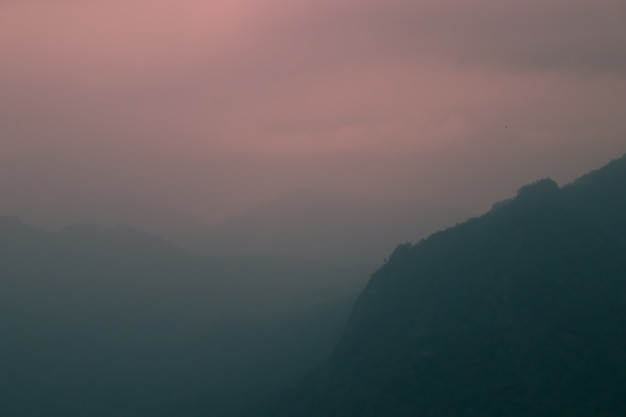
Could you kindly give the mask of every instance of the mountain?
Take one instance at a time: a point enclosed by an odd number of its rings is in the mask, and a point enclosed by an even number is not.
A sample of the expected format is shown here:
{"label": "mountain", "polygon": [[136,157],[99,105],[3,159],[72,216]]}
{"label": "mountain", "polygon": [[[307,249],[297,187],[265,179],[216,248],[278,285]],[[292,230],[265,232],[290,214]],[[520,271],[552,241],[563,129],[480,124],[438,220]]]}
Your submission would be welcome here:
{"label": "mountain", "polygon": [[289,193],[256,208],[239,214],[212,228],[206,236],[204,252],[225,256],[246,254],[250,256],[262,257],[323,260],[327,262],[358,263],[380,263],[385,253],[390,252],[398,242],[414,241],[442,228],[453,225],[468,218],[468,213],[457,208],[432,206],[412,201],[402,202],[385,202],[373,201],[351,195],[327,192],[314,189],[304,189]]}
{"label": "mountain", "polygon": [[194,245],[197,240],[207,232],[208,226],[187,212],[159,201],[132,192],[102,188],[82,188],[70,189],[53,197],[33,194],[30,198],[18,198],[16,193],[3,193],[0,197],[0,214],[16,216],[29,224],[50,230],[58,230],[76,223],[85,223],[111,227],[121,224],[126,224],[172,242],[187,246]]}
{"label": "mountain", "polygon": [[373,275],[357,302],[339,344],[323,366],[276,398],[264,415],[297,417],[312,416],[429,416],[626,416],[626,156],[563,187],[546,178],[520,189],[516,198],[496,204],[490,212],[414,244],[399,245],[382,267]]}
{"label": "mountain", "polygon": [[17,198],[18,192],[0,194],[0,214],[18,217],[29,224],[53,231],[78,223],[114,227],[121,225],[129,225],[201,255],[242,258],[320,261],[330,263],[377,265],[382,260],[381,255],[391,251],[398,242],[414,241],[442,228],[467,219],[470,213],[460,209],[429,205],[413,201],[397,202],[374,201],[348,194],[335,193],[312,189],[302,189],[290,192],[266,203],[233,216],[214,226],[209,226],[183,210],[136,193],[113,189],[74,187],[55,196],[34,194],[29,198]]}
{"label": "mountain", "polygon": [[16,217],[0,217],[0,416],[172,416],[230,415],[241,404],[303,375],[321,363],[336,342],[358,293],[362,288],[369,271],[360,267],[335,267],[312,263],[209,258],[195,255],[160,239],[125,226],[108,227],[86,224],[72,225],[54,233],[23,224]]}

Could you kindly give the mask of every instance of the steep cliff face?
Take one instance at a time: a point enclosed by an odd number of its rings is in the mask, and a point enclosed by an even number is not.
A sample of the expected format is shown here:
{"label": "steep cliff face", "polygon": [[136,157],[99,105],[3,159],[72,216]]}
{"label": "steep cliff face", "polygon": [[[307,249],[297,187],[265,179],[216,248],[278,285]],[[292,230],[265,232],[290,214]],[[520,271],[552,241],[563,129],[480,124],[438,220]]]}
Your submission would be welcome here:
{"label": "steep cliff face", "polygon": [[323,368],[285,394],[272,414],[287,416],[601,416],[625,415],[626,411],[626,161],[623,157],[561,189],[549,179],[521,188],[516,198],[496,206],[486,215],[433,235],[415,245],[400,245],[373,277],[357,302],[340,343]]}

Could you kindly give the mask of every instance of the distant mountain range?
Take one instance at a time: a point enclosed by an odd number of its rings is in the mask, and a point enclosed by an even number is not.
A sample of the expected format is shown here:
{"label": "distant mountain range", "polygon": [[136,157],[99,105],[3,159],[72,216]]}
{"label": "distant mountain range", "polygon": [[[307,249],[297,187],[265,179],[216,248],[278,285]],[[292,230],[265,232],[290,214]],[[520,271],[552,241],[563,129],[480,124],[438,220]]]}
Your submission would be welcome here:
{"label": "distant mountain range", "polygon": [[142,230],[197,253],[212,256],[227,256],[272,259],[301,259],[348,264],[359,263],[379,264],[384,254],[390,252],[398,242],[417,241],[440,229],[451,226],[468,218],[471,214],[461,209],[431,205],[413,201],[395,202],[374,201],[352,195],[311,189],[293,191],[259,206],[233,216],[214,226],[208,226],[188,213],[160,202],[129,192],[94,189],[59,198],[55,203],[0,197],[0,213],[17,216],[27,223],[51,230],[58,230],[74,223],[88,223],[111,227],[123,224]]}
{"label": "distant mountain range", "polygon": [[118,190],[83,187],[65,192],[54,199],[34,196],[23,198],[7,194],[0,194],[0,214],[16,216],[27,224],[55,231],[77,223],[114,227],[120,225],[126,225],[142,230],[166,240],[179,244],[187,244],[203,237],[207,232],[208,226],[190,214],[178,208],[133,192]]}
{"label": "distant mountain range", "polygon": [[309,262],[208,258],[189,253],[179,247],[126,226],[106,227],[86,224],[74,225],[53,233],[23,224],[14,217],[0,217],[0,416],[117,416],[226,415],[249,400],[300,376],[321,363],[336,342],[355,299],[369,275],[369,267],[335,267]]}
{"label": "distant mountain range", "polygon": [[[191,233],[168,241],[128,226],[74,224],[53,232],[30,226],[9,215],[0,218],[0,415],[21,416],[241,416],[260,417],[437,416],[626,416],[626,155],[562,188],[548,178],[521,188],[513,199],[496,203],[488,213],[453,226],[467,215],[459,210],[413,204],[382,204],[347,196],[309,190],[295,192],[234,217],[213,228],[188,223]],[[360,294],[368,274],[368,263],[388,254]],[[168,216],[154,214],[157,224]],[[173,219],[168,226],[180,230]]]}
{"label": "distant mountain range", "polygon": [[257,409],[249,415],[304,417],[392,416],[396,417],[483,416],[626,416],[626,156],[563,187],[546,178],[520,189],[516,198],[496,204],[489,213],[433,235],[419,243],[399,245],[386,262],[372,277],[353,310],[341,341],[323,367],[277,397],[264,414]]}

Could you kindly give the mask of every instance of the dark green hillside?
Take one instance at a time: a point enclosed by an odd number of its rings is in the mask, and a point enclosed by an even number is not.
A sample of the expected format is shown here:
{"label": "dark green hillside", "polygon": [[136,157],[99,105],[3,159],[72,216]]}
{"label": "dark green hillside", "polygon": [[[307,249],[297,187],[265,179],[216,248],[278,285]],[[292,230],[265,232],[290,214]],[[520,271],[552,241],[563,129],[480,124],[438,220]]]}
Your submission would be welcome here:
{"label": "dark green hillside", "polygon": [[490,213],[434,235],[414,245],[401,245],[373,276],[356,305],[344,333],[344,337],[324,367],[283,395],[267,416],[426,416],[626,416],[626,195],[626,156],[561,189],[549,179],[521,188],[516,198],[496,205]]}

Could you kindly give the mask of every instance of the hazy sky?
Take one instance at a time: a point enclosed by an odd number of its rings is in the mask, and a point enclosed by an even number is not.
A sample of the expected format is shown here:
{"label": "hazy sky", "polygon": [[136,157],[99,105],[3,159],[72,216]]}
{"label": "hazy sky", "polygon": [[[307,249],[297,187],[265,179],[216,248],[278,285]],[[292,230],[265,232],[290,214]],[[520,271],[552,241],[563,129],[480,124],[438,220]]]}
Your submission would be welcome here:
{"label": "hazy sky", "polygon": [[9,193],[56,195],[85,186],[124,188],[169,201],[211,220],[294,188],[314,186],[391,199],[420,199],[482,210],[528,181],[550,175],[561,183],[626,153],[626,1],[622,0],[213,0],[0,0],[0,185]]}

